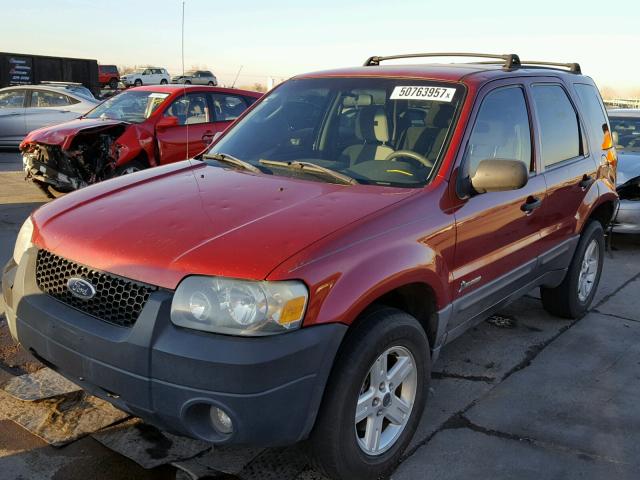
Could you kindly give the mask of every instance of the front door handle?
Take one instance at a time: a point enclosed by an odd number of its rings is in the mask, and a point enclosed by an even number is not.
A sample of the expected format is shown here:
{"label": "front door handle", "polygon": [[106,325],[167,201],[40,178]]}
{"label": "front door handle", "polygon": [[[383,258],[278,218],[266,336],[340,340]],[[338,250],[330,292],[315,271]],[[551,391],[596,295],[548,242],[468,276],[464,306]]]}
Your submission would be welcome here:
{"label": "front door handle", "polygon": [[529,214],[542,205],[542,200],[539,198],[531,196],[529,196],[524,204],[521,205],[521,210],[526,213]]}
{"label": "front door handle", "polygon": [[589,176],[585,174],[579,184],[582,189],[585,190],[591,186],[595,181],[595,179],[591,176]]}

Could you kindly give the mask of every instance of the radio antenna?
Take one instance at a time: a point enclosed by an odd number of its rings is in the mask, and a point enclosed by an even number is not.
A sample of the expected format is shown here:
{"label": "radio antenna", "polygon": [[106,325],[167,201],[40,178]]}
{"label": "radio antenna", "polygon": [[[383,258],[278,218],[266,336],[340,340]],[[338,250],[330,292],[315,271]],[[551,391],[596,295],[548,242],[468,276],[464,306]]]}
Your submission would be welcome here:
{"label": "radio antenna", "polygon": [[232,88],[234,88],[237,80],[243,67],[243,65],[241,65],[238,71],[231,87]]}
{"label": "radio antenna", "polygon": [[189,149],[189,125],[186,119],[188,118],[189,102],[187,96],[186,80],[184,79],[185,73],[184,41],[185,21],[185,0],[182,0],[182,9],[181,52],[182,75],[183,87],[183,92],[184,100],[186,108],[185,117],[185,122],[186,130],[185,128],[186,138],[186,159],[190,160]]}

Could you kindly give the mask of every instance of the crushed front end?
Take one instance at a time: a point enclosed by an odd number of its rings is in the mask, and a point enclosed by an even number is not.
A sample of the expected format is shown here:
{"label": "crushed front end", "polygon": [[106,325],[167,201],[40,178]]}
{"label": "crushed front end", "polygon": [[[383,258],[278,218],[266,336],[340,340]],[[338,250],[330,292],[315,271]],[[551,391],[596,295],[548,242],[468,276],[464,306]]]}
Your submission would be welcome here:
{"label": "crushed front end", "polygon": [[102,128],[82,130],[64,142],[53,144],[35,141],[23,142],[20,147],[23,158],[23,166],[27,180],[30,179],[46,190],[50,187],[59,192],[67,192],[81,188],[113,176],[119,156],[120,147],[116,141],[126,129],[127,124],[117,124]]}

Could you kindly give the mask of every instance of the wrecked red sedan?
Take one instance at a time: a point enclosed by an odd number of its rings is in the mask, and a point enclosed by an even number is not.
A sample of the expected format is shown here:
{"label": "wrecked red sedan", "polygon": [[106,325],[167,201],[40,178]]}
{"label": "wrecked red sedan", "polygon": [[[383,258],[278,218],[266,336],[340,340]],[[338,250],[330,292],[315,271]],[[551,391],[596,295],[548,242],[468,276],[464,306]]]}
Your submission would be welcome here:
{"label": "wrecked red sedan", "polygon": [[26,176],[47,190],[57,192],[68,192],[116,176],[192,157],[205,149],[217,133],[221,132],[263,94],[257,92],[204,86],[173,86],[165,85],[133,88],[107,100],[79,119],[32,131],[20,144]]}

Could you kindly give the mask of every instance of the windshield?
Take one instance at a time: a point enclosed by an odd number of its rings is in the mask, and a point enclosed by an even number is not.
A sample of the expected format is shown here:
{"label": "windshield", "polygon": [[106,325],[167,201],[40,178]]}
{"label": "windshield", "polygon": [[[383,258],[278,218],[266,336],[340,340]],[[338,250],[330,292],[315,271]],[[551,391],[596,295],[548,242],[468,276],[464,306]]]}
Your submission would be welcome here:
{"label": "windshield", "polygon": [[640,151],[640,116],[636,117],[610,117],[610,123],[613,130],[618,135],[617,146],[619,149],[637,152]]}
{"label": "windshield", "polygon": [[[347,175],[359,183],[413,187],[424,185],[441,157],[463,94],[461,85],[438,82],[402,79],[363,78],[319,78],[290,80],[272,92],[258,106],[236,125],[212,148],[210,152],[227,154],[257,166],[266,173],[301,177],[318,180],[318,171],[304,173],[304,169],[288,169],[276,166],[275,162],[309,162]],[[333,181],[325,175],[322,180]]]}
{"label": "windshield", "polygon": [[107,100],[85,115],[85,118],[102,118],[107,119],[122,120],[133,123],[140,123],[147,119],[163,102],[170,95],[167,93],[145,91],[126,91],[115,96]]}

